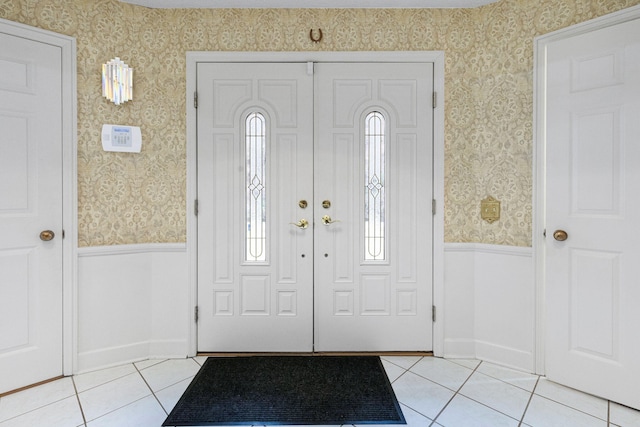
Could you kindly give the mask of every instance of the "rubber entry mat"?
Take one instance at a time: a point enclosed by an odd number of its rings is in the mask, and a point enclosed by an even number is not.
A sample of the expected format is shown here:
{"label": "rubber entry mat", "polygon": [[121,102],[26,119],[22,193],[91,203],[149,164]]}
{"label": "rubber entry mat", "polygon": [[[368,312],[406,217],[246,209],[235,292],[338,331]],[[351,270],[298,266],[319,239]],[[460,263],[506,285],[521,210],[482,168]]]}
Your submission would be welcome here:
{"label": "rubber entry mat", "polygon": [[250,356],[246,357],[222,357],[208,358],[162,426],[255,425],[331,425],[354,424],[406,424],[404,417],[379,357],[375,356]]}

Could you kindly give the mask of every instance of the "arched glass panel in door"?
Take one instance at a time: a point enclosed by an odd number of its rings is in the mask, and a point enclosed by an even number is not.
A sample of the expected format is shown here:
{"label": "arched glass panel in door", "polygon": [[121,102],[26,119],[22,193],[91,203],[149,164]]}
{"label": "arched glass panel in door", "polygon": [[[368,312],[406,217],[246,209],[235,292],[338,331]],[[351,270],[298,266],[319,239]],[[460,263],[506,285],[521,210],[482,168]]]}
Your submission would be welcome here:
{"label": "arched glass panel in door", "polygon": [[386,200],[385,183],[385,163],[386,126],[385,117],[379,112],[375,111],[370,113],[365,117],[364,148],[364,181],[365,185],[364,192],[364,260],[373,261],[385,260],[385,236],[386,232],[385,219]]}
{"label": "arched glass panel in door", "polygon": [[267,143],[266,138],[266,121],[264,115],[258,112],[252,112],[245,119],[245,150],[246,173],[245,177],[246,199],[245,209],[246,221],[245,237],[246,254],[245,261],[250,262],[266,262],[267,233],[266,200],[267,185],[266,178],[267,155],[266,150]]}

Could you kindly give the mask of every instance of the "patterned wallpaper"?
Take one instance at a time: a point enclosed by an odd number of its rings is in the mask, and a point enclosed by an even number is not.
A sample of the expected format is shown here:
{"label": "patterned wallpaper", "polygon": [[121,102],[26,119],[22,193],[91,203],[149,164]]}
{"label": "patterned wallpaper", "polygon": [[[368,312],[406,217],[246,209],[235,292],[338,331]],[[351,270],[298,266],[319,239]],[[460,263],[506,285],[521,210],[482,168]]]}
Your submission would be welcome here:
{"label": "patterned wallpaper", "polygon": [[[186,114],[185,97],[186,51],[271,51],[442,50],[446,52],[445,197],[445,238],[447,242],[473,242],[525,246],[531,246],[532,192],[533,37],[637,4],[640,0],[503,0],[481,8],[402,10],[397,9],[155,10],[121,3],[116,0],[0,0],[0,17],[76,37],[78,50],[78,162],[79,246],[90,246],[158,242],[182,242],[186,241]],[[100,68],[102,63],[118,55],[134,69],[134,100],[117,108],[100,96]],[[102,123],[141,125],[144,143],[141,154],[106,153],[101,150],[100,133]],[[490,225],[480,219],[479,202],[489,194],[502,202],[502,219]],[[323,28],[324,40],[314,45],[308,38],[309,28]]]}

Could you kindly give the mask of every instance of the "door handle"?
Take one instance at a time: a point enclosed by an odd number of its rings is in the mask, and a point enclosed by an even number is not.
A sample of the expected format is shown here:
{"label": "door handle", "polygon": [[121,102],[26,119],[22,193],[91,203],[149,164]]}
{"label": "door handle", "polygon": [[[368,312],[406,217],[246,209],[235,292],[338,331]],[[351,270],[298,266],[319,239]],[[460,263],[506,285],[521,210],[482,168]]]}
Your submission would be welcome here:
{"label": "door handle", "polygon": [[55,233],[51,230],[45,230],[41,232],[39,236],[42,241],[50,241],[55,237]]}
{"label": "door handle", "polygon": [[567,240],[568,236],[567,232],[563,230],[556,230],[553,234],[554,239],[558,241],[563,241]]}
{"label": "door handle", "polygon": [[302,229],[306,229],[307,228],[309,223],[308,222],[305,218],[302,219],[295,223],[289,223],[297,227]]}
{"label": "door handle", "polygon": [[329,215],[326,215],[322,216],[321,220],[324,225],[327,226],[335,222],[340,222],[340,220],[333,220]]}

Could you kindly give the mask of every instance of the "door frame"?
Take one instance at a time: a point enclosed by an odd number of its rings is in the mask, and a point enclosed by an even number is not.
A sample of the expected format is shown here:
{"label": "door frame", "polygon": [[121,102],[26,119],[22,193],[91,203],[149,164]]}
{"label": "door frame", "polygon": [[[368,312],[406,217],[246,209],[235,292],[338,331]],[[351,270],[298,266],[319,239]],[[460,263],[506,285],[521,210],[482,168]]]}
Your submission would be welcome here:
{"label": "door frame", "polygon": [[61,48],[62,84],[61,114],[62,126],[62,222],[64,233],[62,244],[62,335],[63,339],[62,352],[63,365],[61,369],[61,375],[73,375],[77,362],[77,316],[78,312],[77,301],[77,264],[76,260],[77,246],[77,69],[76,38],[0,18],[0,32]]}
{"label": "door frame", "polygon": [[[186,122],[187,150],[187,255],[189,276],[188,283],[189,294],[187,311],[193,313],[197,304],[197,218],[195,213],[197,194],[197,115],[194,98],[197,79],[197,64],[201,62],[378,62],[426,62],[434,64],[434,91],[436,95],[433,126],[433,197],[436,209],[433,219],[433,306],[444,307],[444,62],[444,51],[387,51],[383,52],[186,52],[186,98],[187,118]],[[433,354],[442,357],[444,346],[444,322],[441,318],[433,323]],[[190,316],[188,346],[190,355],[197,355],[197,327],[195,316]]]}
{"label": "door frame", "polygon": [[536,301],[535,317],[535,373],[545,375],[546,337],[546,318],[545,295],[546,288],[545,277],[545,261],[546,255],[545,236],[546,220],[545,216],[546,206],[546,169],[545,165],[546,153],[546,91],[547,49],[549,44],[554,42],[619,24],[640,18],[640,6],[635,6],[534,38],[534,113],[533,140],[535,145],[533,151],[533,205],[532,242],[533,248]]}

